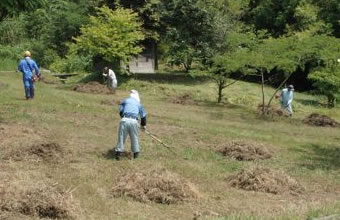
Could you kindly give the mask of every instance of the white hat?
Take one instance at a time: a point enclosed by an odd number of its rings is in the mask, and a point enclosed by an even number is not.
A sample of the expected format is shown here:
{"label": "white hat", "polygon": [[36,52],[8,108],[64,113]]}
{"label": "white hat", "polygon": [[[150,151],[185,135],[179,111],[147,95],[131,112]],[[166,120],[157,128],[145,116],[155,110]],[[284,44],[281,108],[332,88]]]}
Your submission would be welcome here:
{"label": "white hat", "polygon": [[140,101],[140,99],[139,94],[137,90],[131,90],[130,93],[131,91],[130,96],[130,97],[136,99],[139,103]]}

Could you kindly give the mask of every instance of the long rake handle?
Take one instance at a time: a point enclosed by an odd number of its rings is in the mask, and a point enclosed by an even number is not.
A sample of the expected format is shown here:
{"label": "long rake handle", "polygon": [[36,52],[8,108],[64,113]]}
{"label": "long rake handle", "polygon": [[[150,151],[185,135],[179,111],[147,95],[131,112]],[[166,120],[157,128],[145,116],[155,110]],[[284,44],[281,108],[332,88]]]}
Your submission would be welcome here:
{"label": "long rake handle", "polygon": [[170,149],[170,147],[168,146],[162,141],[158,138],[152,134],[147,130],[145,128],[145,133],[147,134],[152,138],[160,143],[165,147]]}
{"label": "long rake handle", "polygon": [[155,140],[161,144],[174,154],[177,155],[177,154],[172,148],[165,144],[165,143],[155,136],[149,131],[145,129],[146,130],[144,130],[146,134],[150,136],[151,138]]}

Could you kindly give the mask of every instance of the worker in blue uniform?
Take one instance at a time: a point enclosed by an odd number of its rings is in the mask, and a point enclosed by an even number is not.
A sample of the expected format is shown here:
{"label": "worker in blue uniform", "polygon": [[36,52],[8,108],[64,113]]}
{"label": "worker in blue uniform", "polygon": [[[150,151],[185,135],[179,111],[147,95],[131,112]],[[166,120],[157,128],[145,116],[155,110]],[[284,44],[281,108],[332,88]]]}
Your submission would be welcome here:
{"label": "worker in blue uniform", "polygon": [[24,55],[24,59],[23,59],[19,62],[18,69],[21,73],[22,72],[24,88],[25,90],[25,95],[27,100],[35,98],[34,97],[34,81],[40,78],[40,72],[39,68],[36,63],[32,58],[31,60],[31,54],[29,51],[25,51]]}

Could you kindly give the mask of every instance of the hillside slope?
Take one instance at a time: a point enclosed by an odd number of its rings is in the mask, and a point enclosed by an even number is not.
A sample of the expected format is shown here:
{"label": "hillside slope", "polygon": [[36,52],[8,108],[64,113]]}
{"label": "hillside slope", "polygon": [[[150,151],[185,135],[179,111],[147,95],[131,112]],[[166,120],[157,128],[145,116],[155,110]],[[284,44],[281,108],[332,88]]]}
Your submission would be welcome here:
{"label": "hillside slope", "polygon": [[[36,99],[28,102],[24,98],[21,77],[16,73],[0,73],[0,195],[0,219],[72,218],[77,219],[303,219],[340,213],[340,128],[310,126],[302,122],[304,118],[314,112],[326,114],[340,122],[340,109],[327,110],[317,105],[317,98],[304,94],[295,94],[295,113],[293,118],[279,117],[260,119],[256,109],[260,99],[260,89],[258,85],[241,82],[226,90],[227,104],[215,105],[215,91],[212,83],[187,80],[151,80],[135,79],[124,82],[115,94],[92,94],[73,91],[73,85],[36,83]],[[174,153],[165,148],[145,133],[140,132],[141,157],[135,161],[125,157],[122,161],[114,161],[111,150],[116,143],[119,120],[118,102],[129,94],[129,89],[138,89],[148,114],[148,129],[173,149]],[[269,152],[271,156],[262,160],[242,160],[220,151],[232,146],[236,146],[236,152],[246,159],[242,150],[249,146],[251,157],[258,151],[256,146]],[[270,94],[273,90],[266,87],[266,94]],[[130,151],[129,140],[125,150]],[[234,151],[229,148],[225,152]]]}

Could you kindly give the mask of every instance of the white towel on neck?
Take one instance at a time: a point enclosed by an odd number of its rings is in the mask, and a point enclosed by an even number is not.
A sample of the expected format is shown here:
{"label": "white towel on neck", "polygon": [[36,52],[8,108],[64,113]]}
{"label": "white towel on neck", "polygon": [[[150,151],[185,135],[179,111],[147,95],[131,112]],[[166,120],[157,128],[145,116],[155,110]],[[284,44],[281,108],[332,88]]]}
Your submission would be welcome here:
{"label": "white towel on neck", "polygon": [[140,99],[139,94],[137,90],[131,90],[130,97],[136,99],[139,103],[140,101]]}

